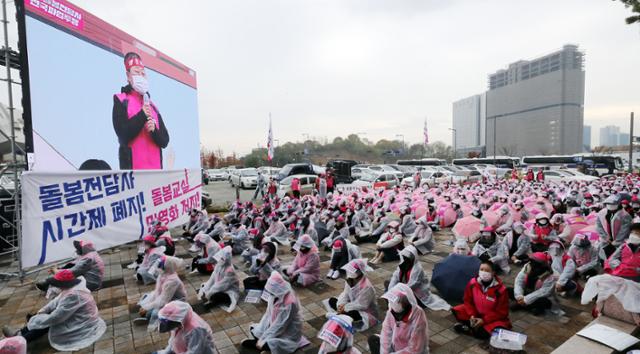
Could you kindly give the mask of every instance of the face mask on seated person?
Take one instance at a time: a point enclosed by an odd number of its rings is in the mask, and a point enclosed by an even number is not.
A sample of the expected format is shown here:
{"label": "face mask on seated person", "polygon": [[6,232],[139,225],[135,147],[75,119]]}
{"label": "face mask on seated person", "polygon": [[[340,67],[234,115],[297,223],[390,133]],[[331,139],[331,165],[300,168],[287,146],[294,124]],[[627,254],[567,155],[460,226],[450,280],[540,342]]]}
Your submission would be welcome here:
{"label": "face mask on seated person", "polygon": [[358,277],[353,278],[347,277],[346,281],[349,286],[349,287],[353,288],[355,286],[355,284],[356,286],[363,276],[360,272],[357,276]]}
{"label": "face mask on seated person", "polygon": [[411,308],[412,307],[408,304],[404,305],[398,302],[399,303],[394,303],[390,304],[390,311],[396,321],[400,321],[410,312]]}
{"label": "face mask on seated person", "polygon": [[178,328],[179,328],[183,325],[180,322],[172,321],[165,319],[160,318],[159,321],[159,332],[162,333],[166,333]]}

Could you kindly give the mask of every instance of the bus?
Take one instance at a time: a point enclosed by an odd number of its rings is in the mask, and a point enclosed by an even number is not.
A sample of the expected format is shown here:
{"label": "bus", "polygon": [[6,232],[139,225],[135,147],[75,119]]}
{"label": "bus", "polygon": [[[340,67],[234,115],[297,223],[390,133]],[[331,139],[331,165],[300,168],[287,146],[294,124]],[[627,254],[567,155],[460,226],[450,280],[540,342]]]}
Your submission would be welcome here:
{"label": "bus", "polygon": [[511,169],[520,167],[520,158],[507,156],[496,156],[495,158],[491,157],[477,158],[466,158],[454,159],[452,162],[453,165],[463,166],[476,165],[492,165],[499,168],[506,168]]}
{"label": "bus", "polygon": [[416,167],[429,166],[442,166],[447,165],[446,160],[442,159],[432,158],[422,158],[424,159],[406,160],[398,160],[395,164],[402,166],[412,166]]}
{"label": "bus", "polygon": [[624,165],[622,160],[619,156],[605,155],[576,154],[574,155],[531,156],[526,156],[522,158],[522,164],[531,167],[543,167],[572,168],[579,169],[594,175],[612,174],[624,171]]}

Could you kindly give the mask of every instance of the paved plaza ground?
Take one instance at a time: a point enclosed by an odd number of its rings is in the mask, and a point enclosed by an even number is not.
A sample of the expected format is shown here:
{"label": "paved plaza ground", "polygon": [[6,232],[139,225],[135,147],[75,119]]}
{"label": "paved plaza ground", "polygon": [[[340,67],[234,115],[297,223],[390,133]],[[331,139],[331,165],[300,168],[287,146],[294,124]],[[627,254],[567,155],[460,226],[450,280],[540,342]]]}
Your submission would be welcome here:
{"label": "paved plaza ground", "polygon": [[[137,316],[135,305],[141,295],[153,289],[153,285],[139,285],[133,278],[134,271],[125,268],[135,258],[136,248],[131,244],[115,250],[101,253],[106,265],[104,287],[95,296],[102,317],[108,325],[106,334],[94,345],[79,353],[149,353],[165,347],[168,338],[168,334],[148,333],[145,325],[134,325],[131,320]],[[527,353],[549,353],[592,320],[589,306],[581,306],[577,299],[561,299],[565,316],[536,317],[525,312],[517,312],[510,314],[515,330],[528,334]],[[259,321],[266,308],[266,303],[252,304],[242,302],[234,312],[229,314],[218,308],[207,310],[197,301],[196,291],[208,276],[184,272],[181,276],[187,287],[189,301],[197,312],[209,323],[214,333],[216,347],[220,353],[243,353],[239,343],[246,338],[251,324]],[[28,313],[34,313],[47,302],[42,293],[35,289],[33,282],[48,275],[44,270],[26,277],[22,285],[18,279],[0,282],[0,324],[8,324],[15,327],[22,326]],[[325,311],[320,301],[332,296],[336,296],[343,290],[344,280],[326,280],[306,289],[295,289],[303,307],[304,334],[313,343],[297,353],[317,353],[319,341],[315,336],[325,321]],[[453,331],[454,318],[450,312],[428,310],[427,315],[429,323],[431,353],[487,353],[487,344],[467,336],[459,335]],[[444,244],[449,237],[448,230],[436,234],[438,244],[434,253],[420,258],[425,269],[430,275],[435,263],[448,255],[450,247]],[[373,266],[376,271],[369,274],[379,296],[383,294],[385,280],[389,279],[396,266],[395,262]],[[367,331],[355,335],[356,346],[364,353],[368,353],[367,336],[380,331],[380,325]],[[56,353],[44,340],[40,340],[29,347],[31,353]],[[186,249],[190,246],[186,241],[180,241],[177,246],[177,255],[189,261]],[[287,250],[279,250],[279,257],[284,265],[289,264],[294,257]],[[326,274],[330,260],[327,252],[321,251],[322,275]],[[241,259],[238,255],[233,260],[242,279],[247,276]],[[363,256],[373,256],[374,244],[363,244],[361,248]],[[514,267],[510,276],[503,277],[510,286],[519,268]],[[386,308],[384,301],[379,299],[381,310]],[[8,267],[6,260],[1,266]]]}

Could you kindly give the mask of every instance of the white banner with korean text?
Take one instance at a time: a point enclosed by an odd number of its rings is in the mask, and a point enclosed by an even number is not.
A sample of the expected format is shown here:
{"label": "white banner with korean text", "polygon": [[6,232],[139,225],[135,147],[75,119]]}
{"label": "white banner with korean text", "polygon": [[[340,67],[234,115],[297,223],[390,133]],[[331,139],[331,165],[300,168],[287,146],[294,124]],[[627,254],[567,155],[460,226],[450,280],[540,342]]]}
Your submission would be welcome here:
{"label": "white banner with korean text", "polygon": [[74,256],[73,240],[92,240],[98,251],[141,239],[148,231],[153,220],[160,220],[171,228],[188,222],[190,209],[201,209],[201,173],[198,168],[172,171],[151,170],[121,171],[81,171],[53,173],[26,172],[21,176],[22,188],[22,246],[21,253],[23,269],[56,261]]}

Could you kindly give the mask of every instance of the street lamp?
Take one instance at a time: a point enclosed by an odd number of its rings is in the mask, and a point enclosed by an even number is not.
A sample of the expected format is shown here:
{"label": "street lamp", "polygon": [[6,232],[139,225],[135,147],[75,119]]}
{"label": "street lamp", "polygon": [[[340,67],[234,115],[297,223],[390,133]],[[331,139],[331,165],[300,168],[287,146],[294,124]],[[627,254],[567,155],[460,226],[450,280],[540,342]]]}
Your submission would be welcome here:
{"label": "street lamp", "polygon": [[396,134],[396,137],[401,137],[402,139],[402,145],[403,155],[405,152],[405,144],[404,135],[402,134]]}
{"label": "street lamp", "polygon": [[453,135],[453,142],[454,158],[458,157],[457,156],[457,130],[454,128],[448,128],[448,130],[452,131]]}

